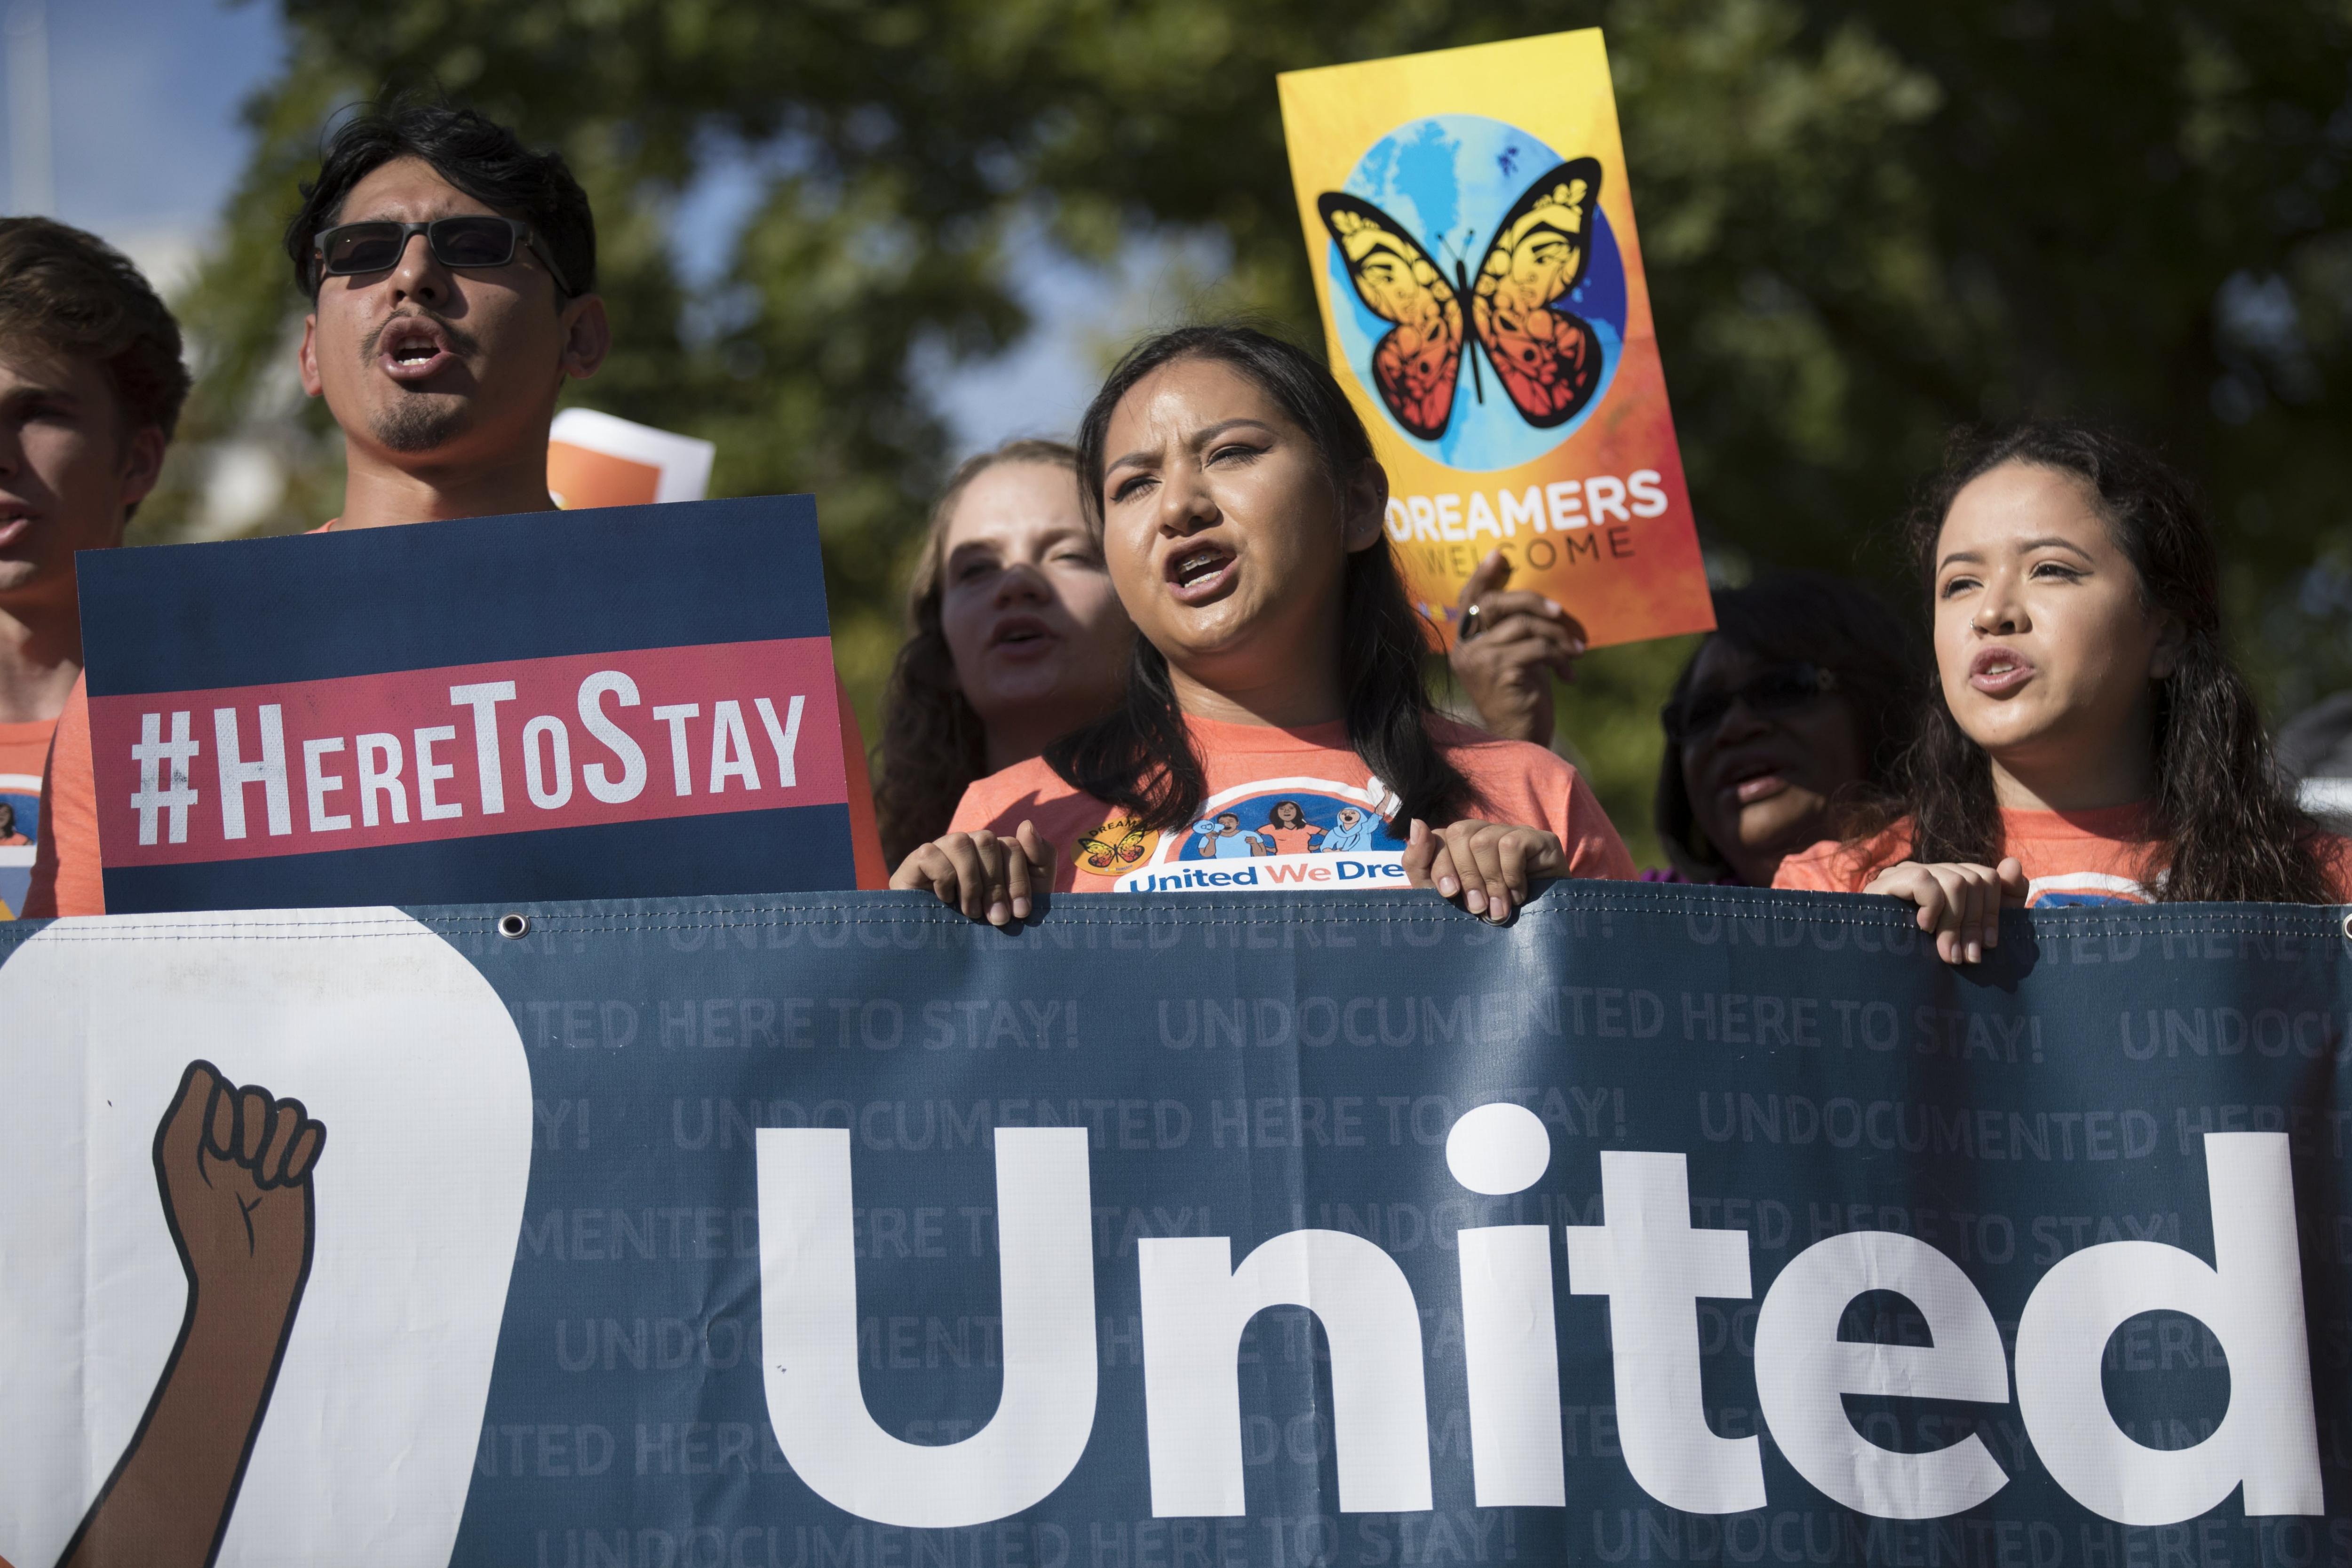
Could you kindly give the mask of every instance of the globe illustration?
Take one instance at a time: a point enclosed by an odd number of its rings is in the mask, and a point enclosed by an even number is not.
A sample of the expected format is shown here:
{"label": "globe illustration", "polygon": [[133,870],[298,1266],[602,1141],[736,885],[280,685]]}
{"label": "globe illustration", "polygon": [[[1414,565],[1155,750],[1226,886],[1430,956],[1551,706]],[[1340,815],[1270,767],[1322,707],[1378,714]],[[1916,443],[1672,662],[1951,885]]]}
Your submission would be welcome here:
{"label": "globe illustration", "polygon": [[[1475,276],[1498,223],[1533,182],[1564,160],[1561,154],[1515,125],[1481,116],[1449,113],[1409,121],[1382,137],[1363,154],[1342,188],[1378,207],[1415,238],[1448,278]],[[1540,429],[1521,417],[1475,342],[1465,346],[1450,422],[1434,438],[1421,439],[1403,427],[1381,401],[1371,368],[1374,348],[1392,327],[1359,297],[1337,242],[1326,242],[1326,263],[1337,331],[1347,365],[1397,437],[1438,463],[1464,470],[1488,471],[1515,468],[1541,457],[1574,434],[1605,401],[1621,360],[1627,303],[1623,264],[1608,219],[1595,207],[1590,261],[1580,282],[1554,306],[1586,320],[1600,340],[1603,357],[1601,384],[1586,405],[1566,424]],[[1465,335],[1471,335],[1469,300],[1462,300]]]}

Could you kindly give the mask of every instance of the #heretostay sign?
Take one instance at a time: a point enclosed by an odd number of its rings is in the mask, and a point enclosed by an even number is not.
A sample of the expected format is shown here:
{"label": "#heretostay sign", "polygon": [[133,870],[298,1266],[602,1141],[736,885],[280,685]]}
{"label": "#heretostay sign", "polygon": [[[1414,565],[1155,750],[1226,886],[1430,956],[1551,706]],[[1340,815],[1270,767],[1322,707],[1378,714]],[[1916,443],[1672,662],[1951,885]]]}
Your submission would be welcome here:
{"label": "#heretostay sign", "polygon": [[89,662],[92,752],[108,906],[114,912],[319,904],[808,889],[856,886],[837,700],[812,500],[789,497],[470,520],[319,536],[93,553],[79,563]]}
{"label": "#heretostay sign", "polygon": [[18,1079],[0,1107],[0,1416],[24,1441],[0,1476],[0,1556],[42,1563],[114,1528],[152,1488],[218,1527],[220,1562],[544,1564],[551,1568],[1029,1568],[1658,1562],[1952,1564],[1958,1568],[2305,1568],[2351,1551],[2345,1074],[2352,1055],[2352,968],[2337,910],[2231,906],[2018,913],[1980,971],[1946,968],[1883,900],[1569,883],[1498,931],[1417,894],[1058,899],[1035,928],[1008,936],[906,894],[121,918],[0,931],[0,1008]]}

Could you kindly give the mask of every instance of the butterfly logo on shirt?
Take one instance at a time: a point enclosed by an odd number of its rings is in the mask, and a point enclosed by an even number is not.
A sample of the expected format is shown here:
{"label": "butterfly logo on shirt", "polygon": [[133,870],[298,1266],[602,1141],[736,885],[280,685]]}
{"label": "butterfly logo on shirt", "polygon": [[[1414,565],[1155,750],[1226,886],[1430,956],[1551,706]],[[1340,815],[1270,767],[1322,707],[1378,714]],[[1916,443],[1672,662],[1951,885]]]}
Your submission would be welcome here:
{"label": "butterfly logo on shirt", "polygon": [[[1377,316],[1394,324],[1373,348],[1372,368],[1379,395],[1400,425],[1417,438],[1436,439],[1451,424],[1465,349],[1464,300],[1470,301],[1469,331],[1518,414],[1532,426],[1547,429],[1568,422],[1588,405],[1601,380],[1603,349],[1590,322],[1558,305],[1585,277],[1602,170],[1596,158],[1562,161],[1530,184],[1502,217],[1472,279],[1465,264],[1470,234],[1452,257],[1452,277],[1420,239],[1375,205],[1349,194],[1330,191],[1318,197],[1318,210],[1339,249],[1358,295]],[[1483,405],[1486,392],[1477,353],[1469,356],[1475,397]]]}
{"label": "butterfly logo on shirt", "polygon": [[1094,872],[1108,874],[1134,865],[1150,854],[1159,835],[1132,817],[1111,818],[1078,839],[1074,857],[1080,866]]}

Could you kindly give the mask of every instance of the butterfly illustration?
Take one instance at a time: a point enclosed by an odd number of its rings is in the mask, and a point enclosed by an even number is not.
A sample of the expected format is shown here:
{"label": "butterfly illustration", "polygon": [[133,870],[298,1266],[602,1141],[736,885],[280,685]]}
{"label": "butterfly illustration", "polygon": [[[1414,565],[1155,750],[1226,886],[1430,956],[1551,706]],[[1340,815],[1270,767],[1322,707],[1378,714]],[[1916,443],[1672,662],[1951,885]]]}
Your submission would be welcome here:
{"label": "butterfly illustration", "polygon": [[[1407,229],[1373,204],[1344,192],[1325,193],[1317,199],[1318,209],[1365,306],[1393,326],[1374,347],[1372,365],[1379,395],[1401,425],[1417,438],[1435,439],[1451,422],[1465,346],[1464,298],[1471,303],[1471,330],[1516,408],[1528,424],[1544,429],[1566,423],[1586,405],[1601,382],[1603,347],[1590,323],[1558,306],[1587,272],[1601,171],[1596,158],[1563,161],[1533,182],[1503,216],[1472,280],[1460,256],[1453,260],[1453,277]],[[1471,356],[1475,395],[1484,403],[1483,379],[1475,354]]]}
{"label": "butterfly illustration", "polygon": [[1075,856],[1079,864],[1095,872],[1105,873],[1139,862],[1150,853],[1158,836],[1131,818],[1116,818],[1105,822],[1092,833],[1080,837]]}

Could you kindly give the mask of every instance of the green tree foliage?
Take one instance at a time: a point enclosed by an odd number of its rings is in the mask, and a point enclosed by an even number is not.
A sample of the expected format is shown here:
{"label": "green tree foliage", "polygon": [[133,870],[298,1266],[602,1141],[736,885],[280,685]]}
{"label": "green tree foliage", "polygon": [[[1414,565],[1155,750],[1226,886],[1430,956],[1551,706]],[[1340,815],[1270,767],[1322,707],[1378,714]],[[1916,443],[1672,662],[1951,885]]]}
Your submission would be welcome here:
{"label": "green tree foliage", "polygon": [[[1883,541],[1952,425],[2038,411],[2118,418],[2158,440],[2204,481],[2227,535],[2245,650],[2283,704],[2352,679],[2347,367],[2352,334],[2352,14],[2340,0],[2106,0],[1923,5],[1909,0],[1610,0],[1586,5],[1290,0],[282,0],[293,47],[284,76],[252,104],[253,150],[222,247],[186,304],[206,371],[189,430],[200,442],[287,421],[286,335],[301,309],[273,243],[332,112],[383,89],[438,87],[567,150],[596,198],[619,351],[580,401],[718,441],[720,492],[816,491],[846,668],[869,710],[894,637],[898,581],[941,467],[945,437],[919,367],[1008,347],[1030,329],[1012,278],[1027,226],[1079,257],[1108,262],[1140,235],[1212,236],[1231,263],[1202,309],[1255,310],[1312,335],[1312,308],[1272,78],[1286,69],[1596,25],[1606,29],[1659,331],[1696,508],[1714,557],[1731,576],[1796,563],[1875,573],[1913,595]],[[1655,708],[1680,648],[1605,652],[1562,710],[1622,821],[1645,823]],[[711,287],[683,288],[667,237],[680,193],[718,163],[762,170],[758,207]],[[272,527],[310,526],[334,505],[331,435],[314,409],[291,446],[299,476]],[[141,518],[159,536],[193,518],[191,479]]]}

